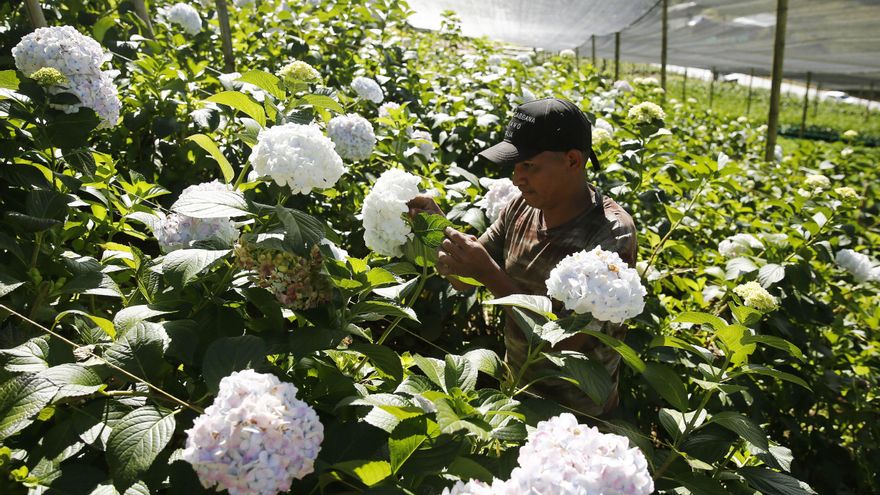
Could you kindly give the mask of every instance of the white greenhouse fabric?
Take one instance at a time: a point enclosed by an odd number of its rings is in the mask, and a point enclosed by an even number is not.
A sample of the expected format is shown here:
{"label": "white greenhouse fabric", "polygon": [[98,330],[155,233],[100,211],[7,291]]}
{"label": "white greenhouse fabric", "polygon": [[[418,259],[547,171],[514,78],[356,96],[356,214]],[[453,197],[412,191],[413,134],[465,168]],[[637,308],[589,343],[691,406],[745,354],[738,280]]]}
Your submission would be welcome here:
{"label": "white greenhouse fabric", "polygon": [[437,30],[440,26],[441,14],[444,10],[454,10],[461,20],[462,33],[466,36],[477,37],[482,36],[524,46],[545,48],[550,50],[573,49],[592,34],[602,35],[612,33],[630,25],[656,5],[658,0],[631,0],[625,1],[589,0],[409,0],[408,4],[417,13],[408,19],[414,27]]}
{"label": "white greenhouse fabric", "polygon": [[[468,36],[483,36],[520,45],[555,50],[580,47],[580,54],[589,56],[591,48],[590,35],[597,35],[597,52],[601,57],[612,58],[614,51],[614,32],[621,31],[621,60],[633,62],[660,62],[661,32],[661,2],[657,0],[410,0],[409,4],[417,13],[409,20],[414,26],[435,29],[439,27],[441,11],[449,9],[457,12],[462,21],[462,33]],[[784,77],[802,80],[808,70],[825,88],[867,88],[871,81],[880,89],[880,0],[789,0]],[[710,69],[714,67],[723,72],[748,72],[753,68],[759,76],[769,74],[772,63],[777,0],[669,0],[669,64]]]}

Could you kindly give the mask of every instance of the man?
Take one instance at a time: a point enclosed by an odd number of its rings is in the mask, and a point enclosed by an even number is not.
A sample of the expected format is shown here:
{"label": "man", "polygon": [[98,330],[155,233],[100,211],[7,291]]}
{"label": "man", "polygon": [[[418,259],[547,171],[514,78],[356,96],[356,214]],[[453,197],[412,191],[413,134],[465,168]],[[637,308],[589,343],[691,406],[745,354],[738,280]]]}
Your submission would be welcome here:
{"label": "man", "polygon": [[[546,295],[546,281],[551,270],[567,255],[597,246],[616,252],[631,266],[635,265],[637,251],[636,232],[632,218],[626,211],[587,182],[585,167],[588,158],[598,169],[598,161],[591,148],[591,123],[574,103],[562,99],[548,98],[525,103],[516,109],[507,127],[503,141],[481,152],[480,156],[506,169],[512,169],[512,181],[522,193],[503,209],[500,216],[480,238],[448,228],[439,253],[437,269],[440,274],[470,277],[480,281],[496,298],[518,293]],[[604,404],[595,404],[579,389],[569,382],[556,378],[538,380],[529,390],[593,416],[609,412],[618,404],[617,386],[620,356],[588,335],[578,334],[558,344],[553,350],[567,349],[579,351],[602,363],[612,378],[613,390]],[[525,335],[509,317],[504,332],[507,362],[516,372],[526,360],[528,351]],[[545,361],[529,367],[519,386],[551,373],[552,366]],[[423,211],[443,214],[429,197],[418,197],[410,203],[410,215]],[[602,330],[620,340],[625,336],[625,326],[605,323]],[[469,286],[450,278],[454,288],[461,290]],[[556,314],[562,311],[561,304],[555,303]]]}

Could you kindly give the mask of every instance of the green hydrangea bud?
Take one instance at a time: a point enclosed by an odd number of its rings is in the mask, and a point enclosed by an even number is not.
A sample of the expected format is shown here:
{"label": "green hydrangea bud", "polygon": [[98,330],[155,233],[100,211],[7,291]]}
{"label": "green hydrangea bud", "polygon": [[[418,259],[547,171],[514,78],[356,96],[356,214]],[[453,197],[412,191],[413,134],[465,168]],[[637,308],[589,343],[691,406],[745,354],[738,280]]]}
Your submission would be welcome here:
{"label": "green hydrangea bud", "polygon": [[39,84],[46,87],[63,85],[68,83],[67,77],[58,70],[50,67],[44,67],[31,74],[29,77],[34,80]]}
{"label": "green hydrangea bud", "polygon": [[296,60],[281,68],[277,75],[288,82],[295,82],[299,81],[306,82],[311,82],[320,79],[320,73],[308,63]]}

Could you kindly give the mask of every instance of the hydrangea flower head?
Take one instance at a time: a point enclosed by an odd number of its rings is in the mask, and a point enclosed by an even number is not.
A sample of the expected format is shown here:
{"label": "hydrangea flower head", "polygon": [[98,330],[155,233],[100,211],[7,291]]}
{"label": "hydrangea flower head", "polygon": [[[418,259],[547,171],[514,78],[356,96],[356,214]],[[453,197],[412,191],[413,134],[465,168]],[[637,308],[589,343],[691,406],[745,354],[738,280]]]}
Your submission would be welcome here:
{"label": "hydrangea flower head", "polygon": [[596,127],[592,131],[592,142],[593,146],[599,146],[606,143],[611,141],[612,137],[610,133],[605,129]]}
{"label": "hydrangea flower head", "polygon": [[55,68],[48,67],[44,67],[28,76],[42,86],[58,86],[67,84],[69,81],[67,77]]}
{"label": "hydrangea flower head", "polygon": [[860,135],[859,134],[856,130],[850,129],[843,133],[843,137],[846,139],[851,140],[856,138]]}
{"label": "hydrangea flower head", "polygon": [[[154,228],[154,234],[163,252],[167,253],[179,249],[191,248],[197,241],[204,241],[212,239],[220,241],[225,246],[231,246],[239,238],[239,232],[234,223],[228,218],[219,217],[215,218],[195,218],[175,213],[165,216],[160,214],[159,219]],[[215,180],[215,181],[189,186],[182,191],[180,197],[183,198],[196,192],[209,191],[231,191],[233,187]]]}
{"label": "hydrangea flower head", "polygon": [[298,60],[294,60],[280,69],[278,76],[287,81],[296,81],[311,82],[320,79],[320,73],[308,63]]}
{"label": "hydrangea flower head", "polygon": [[310,309],[327,302],[333,293],[329,278],[322,272],[323,258],[318,245],[314,245],[306,258],[289,252],[265,248],[245,240],[235,247],[236,263],[244,269],[253,271],[252,281],[259,286],[270,291],[282,305],[294,309]]}
{"label": "hydrangea flower head", "polygon": [[659,86],[659,81],[654,77],[647,76],[649,77],[637,77],[633,79],[633,82],[638,85],[645,86]]}
{"label": "hydrangea flower head", "polygon": [[649,124],[658,121],[663,121],[666,117],[665,113],[660,106],[652,102],[642,102],[629,109],[628,117],[639,124]]}
{"label": "hydrangea flower head", "polygon": [[195,419],[192,428],[186,431],[187,437],[183,458],[192,465],[203,486],[228,491],[230,495],[271,495],[288,491],[294,479],[300,479],[314,471],[314,464],[324,437],[323,426],[314,410],[306,403],[296,398],[297,389],[292,383],[283,383],[273,375],[244,370],[235,372],[221,380],[216,398],[203,414]]}
{"label": "hydrangea flower head", "polygon": [[490,179],[484,178],[480,181],[482,185],[488,185],[488,189],[484,196],[476,205],[483,209],[491,222],[495,222],[499,217],[502,210],[506,207],[509,202],[521,194],[520,190],[508,178],[498,179]]}
{"label": "hydrangea flower head", "polygon": [[354,78],[351,84],[352,88],[360,98],[370,101],[376,104],[382,103],[384,96],[382,89],[374,79],[360,76]]}
{"label": "hydrangea flower head", "polygon": [[625,80],[617,80],[613,85],[613,89],[623,93],[632,92],[633,88],[629,82]]}
{"label": "hydrangea flower head", "polygon": [[571,413],[565,413],[539,423],[519,452],[519,467],[514,469],[506,486],[507,493],[564,494],[650,495],[654,489],[646,458],[638,448],[630,448],[627,437],[611,434],[603,434],[594,427],[578,424],[576,419]]}
{"label": "hydrangea flower head", "polygon": [[417,143],[413,148],[413,152],[418,153],[430,161],[433,157],[434,150],[433,139],[431,133],[424,130],[419,129],[413,131],[410,135],[410,139],[416,141],[423,141]]}
{"label": "hydrangea flower head", "polygon": [[400,104],[393,102],[384,102],[379,108],[378,111],[378,116],[384,118],[390,118],[390,111],[392,110],[396,111],[401,107]]}
{"label": "hydrangea flower head", "polygon": [[330,138],[335,144],[336,150],[342,158],[354,161],[368,159],[376,143],[376,137],[371,123],[358,114],[338,115],[329,121],[327,128],[327,132]]}
{"label": "hydrangea flower head", "polygon": [[804,181],[804,186],[809,190],[824,190],[830,188],[831,184],[830,180],[827,176],[819,174],[811,174],[807,175]]}
{"label": "hydrangea flower head", "polygon": [[862,199],[859,195],[856,190],[850,187],[843,186],[845,187],[839,187],[834,189],[834,193],[840,198],[843,203],[852,206],[857,205]]}
{"label": "hydrangea flower head", "polygon": [[763,248],[763,244],[753,235],[744,233],[740,233],[725,239],[720,242],[718,246],[718,250],[721,255],[725,257],[733,257],[748,253],[754,250]]}
{"label": "hydrangea flower head", "polygon": [[598,246],[590,251],[581,251],[568,256],[561,260],[551,272],[546,282],[549,296],[563,302],[566,309],[572,310],[579,314],[590,313],[596,320],[620,323],[641,313],[644,309],[646,290],[642,285],[637,271],[625,264],[617,253],[606,251]]}
{"label": "hydrangea flower head", "polygon": [[394,168],[386,171],[378,179],[364,200],[362,211],[365,231],[364,238],[366,246],[380,255],[396,257],[403,254],[402,246],[412,237],[412,231],[410,226],[403,217],[408,210],[407,203],[419,194],[418,186],[420,182],[420,178],[399,169]]}
{"label": "hydrangea flower head", "polygon": [[745,305],[763,312],[771,311],[777,308],[778,304],[775,298],[757,282],[752,281],[740,285],[734,288],[734,293],[742,298]]}
{"label": "hydrangea flower head", "polygon": [[170,7],[166,12],[165,16],[169,23],[179,25],[187,34],[192,35],[198,34],[202,28],[202,22],[198,12],[194,7],[186,3],[179,2]]}
{"label": "hydrangea flower head", "polygon": [[852,275],[857,283],[862,283],[868,281],[880,281],[880,267],[868,256],[850,249],[844,249],[837,252],[835,258],[837,265],[844,269]]}
{"label": "hydrangea flower head", "polygon": [[256,173],[260,176],[268,176],[279,185],[289,187],[294,194],[308,194],[312,189],[332,187],[345,171],[342,160],[336,151],[334,142],[325,136],[317,126],[290,123],[271,127],[260,132],[257,145],[253,149],[249,159]]}
{"label": "hydrangea flower head", "polygon": [[491,54],[487,59],[487,64],[490,66],[499,66],[503,63],[504,57],[498,54]]}
{"label": "hydrangea flower head", "polygon": [[576,58],[577,55],[575,51],[571,49],[564,49],[559,52],[560,57],[567,58]]}
{"label": "hydrangea flower head", "polygon": [[[33,74],[43,69],[55,69],[68,81],[48,87],[49,94],[70,93],[77,97],[79,104],[53,104],[52,107],[68,113],[75,113],[82,107],[92,108],[101,119],[100,127],[109,127],[115,125],[118,120],[121,103],[109,72],[102,71],[101,66],[106,58],[100,45],[93,39],[83,35],[70,26],[39,28],[24,37],[12,50],[16,66],[23,74]],[[44,70],[43,74],[52,74],[53,83],[60,81],[56,74]]]}

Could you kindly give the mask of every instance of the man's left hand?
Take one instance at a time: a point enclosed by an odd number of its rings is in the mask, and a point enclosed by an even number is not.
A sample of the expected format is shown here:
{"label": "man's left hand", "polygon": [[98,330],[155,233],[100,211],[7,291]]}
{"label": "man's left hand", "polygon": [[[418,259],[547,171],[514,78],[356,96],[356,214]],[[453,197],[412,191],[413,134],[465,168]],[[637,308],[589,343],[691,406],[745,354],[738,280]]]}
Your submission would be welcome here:
{"label": "man's left hand", "polygon": [[460,232],[448,226],[445,231],[446,238],[442,241],[440,250],[438,254],[437,270],[442,275],[454,275],[472,278],[480,281],[493,271],[498,271],[500,268],[475,236]]}

